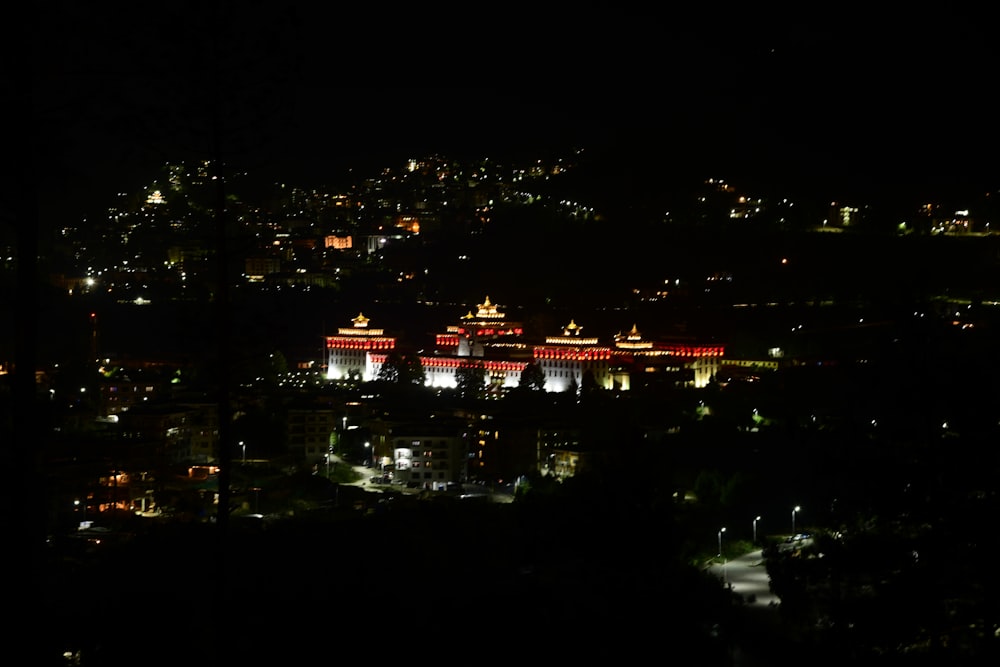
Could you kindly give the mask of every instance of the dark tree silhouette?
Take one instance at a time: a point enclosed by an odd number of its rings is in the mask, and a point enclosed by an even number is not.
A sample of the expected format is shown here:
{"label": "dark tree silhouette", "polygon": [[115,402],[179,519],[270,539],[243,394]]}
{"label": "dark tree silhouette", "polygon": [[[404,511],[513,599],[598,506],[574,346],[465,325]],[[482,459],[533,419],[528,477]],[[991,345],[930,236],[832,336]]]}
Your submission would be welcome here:
{"label": "dark tree silhouette", "polygon": [[580,394],[582,399],[592,399],[600,395],[604,390],[597,382],[592,370],[588,369],[583,372],[581,381]]}
{"label": "dark tree silhouette", "polygon": [[378,382],[399,383],[405,372],[405,362],[401,353],[397,350],[393,348],[387,355],[385,360],[382,364],[376,378]]}
{"label": "dark tree silhouette", "polygon": [[426,375],[421,361],[419,355],[410,353],[404,355],[403,359],[405,372],[404,383],[416,386],[424,386],[426,382]]}
{"label": "dark tree silhouette", "polygon": [[426,375],[418,355],[410,353],[402,353],[397,349],[393,349],[388,354],[378,373],[377,381],[396,384],[421,387],[425,385]]}
{"label": "dark tree silhouette", "polygon": [[545,390],[545,381],[546,377],[544,372],[540,365],[535,362],[530,362],[525,367],[520,376],[519,388],[530,391],[539,392]]}
{"label": "dark tree silhouette", "polygon": [[481,398],[486,390],[486,384],[487,374],[485,366],[480,362],[473,362],[461,366],[457,368],[455,373],[457,386],[460,395],[467,398]]}
{"label": "dark tree silhouette", "polygon": [[569,383],[566,388],[564,392],[566,396],[574,399],[578,397],[580,392],[580,386],[575,378],[571,378]]}

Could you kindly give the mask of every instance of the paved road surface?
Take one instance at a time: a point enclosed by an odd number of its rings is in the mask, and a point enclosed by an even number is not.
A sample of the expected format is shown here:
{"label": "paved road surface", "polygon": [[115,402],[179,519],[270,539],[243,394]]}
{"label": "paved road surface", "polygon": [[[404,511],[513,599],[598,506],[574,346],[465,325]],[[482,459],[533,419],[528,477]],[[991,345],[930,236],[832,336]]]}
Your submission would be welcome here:
{"label": "paved road surface", "polygon": [[[331,461],[341,465],[350,465],[360,477],[352,485],[361,487],[367,491],[379,493],[385,492],[387,485],[380,483],[372,483],[370,478],[378,473],[377,469],[346,461],[335,455]],[[498,503],[508,503],[513,502],[514,494],[513,484],[502,485],[495,487],[485,487],[469,483],[463,485],[463,492],[476,495],[484,494],[488,495],[491,502]],[[404,486],[391,485],[393,490],[408,494],[416,495],[422,493],[422,489],[411,489]]]}
{"label": "paved road surface", "polygon": [[767,608],[780,603],[780,599],[770,591],[768,574],[765,567],[761,550],[756,550],[731,560],[723,562],[714,563],[709,567],[709,571],[725,583],[730,584],[733,591],[743,596],[748,605]]}
{"label": "paved road surface", "polygon": [[782,628],[782,620],[779,613],[780,599],[771,592],[768,577],[761,550],[756,550],[730,560],[709,565],[709,572],[731,587],[732,592],[743,597],[745,616],[740,636],[736,638],[731,656],[733,667],[773,667],[794,663],[796,653],[786,642]]}

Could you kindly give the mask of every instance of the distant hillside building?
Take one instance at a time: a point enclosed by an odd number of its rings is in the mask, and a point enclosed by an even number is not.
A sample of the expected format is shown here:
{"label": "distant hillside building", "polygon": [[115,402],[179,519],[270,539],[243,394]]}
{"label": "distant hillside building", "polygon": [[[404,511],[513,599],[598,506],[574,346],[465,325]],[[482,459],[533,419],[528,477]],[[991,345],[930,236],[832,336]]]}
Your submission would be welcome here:
{"label": "distant hillside building", "polygon": [[256,256],[246,258],[244,262],[244,274],[248,282],[259,283],[264,282],[267,276],[272,276],[281,272],[282,268],[282,263],[280,258],[272,256]]}
{"label": "distant hillside building", "polygon": [[202,464],[216,462],[218,454],[219,433],[216,404],[210,403],[174,404],[138,405],[121,414],[117,431],[119,441],[133,453],[134,459],[152,466],[168,464]]}
{"label": "distant hillside building", "polygon": [[324,237],[324,247],[339,250],[351,250],[353,247],[353,240],[351,235],[340,235],[332,234]]}
{"label": "distant hillside building", "polygon": [[538,455],[537,468],[542,474],[555,476],[561,479],[574,476],[579,470],[581,466],[581,458],[586,458],[581,449],[581,437],[580,426],[573,424],[555,424],[547,423],[537,430],[537,449]]}
{"label": "distant hillside building", "polygon": [[312,464],[322,464],[328,462],[336,440],[337,429],[344,422],[343,410],[313,405],[291,406],[287,412],[288,449],[293,458]]}
{"label": "distant hillside building", "polygon": [[393,455],[394,481],[408,483],[432,490],[445,490],[449,483],[460,483],[466,479],[466,458],[467,446],[464,423],[456,420],[439,424],[397,424],[390,427],[388,439]]}

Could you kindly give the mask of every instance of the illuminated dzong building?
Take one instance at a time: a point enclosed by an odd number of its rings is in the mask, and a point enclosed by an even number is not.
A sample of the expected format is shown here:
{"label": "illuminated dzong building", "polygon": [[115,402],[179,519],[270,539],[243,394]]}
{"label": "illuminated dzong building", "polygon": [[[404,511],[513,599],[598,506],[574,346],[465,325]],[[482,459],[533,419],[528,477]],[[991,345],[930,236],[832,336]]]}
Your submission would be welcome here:
{"label": "illuminated dzong building", "polygon": [[634,324],[629,333],[619,333],[614,336],[615,386],[627,391],[631,386],[633,376],[644,377],[653,374],[668,376],[671,384],[699,388],[705,387],[719,371],[725,351],[724,346],[699,344],[688,341],[655,341],[644,339]]}
{"label": "illuminated dzong building", "polygon": [[448,326],[446,332],[435,336],[435,355],[420,358],[429,387],[452,388],[456,386],[456,370],[462,366],[481,364],[486,371],[489,386],[495,388],[510,388],[519,385],[521,373],[530,360],[530,348],[523,342],[523,326],[521,322],[509,321],[487,295],[483,303],[478,304],[475,315],[471,310],[459,319],[457,324]]}
{"label": "illuminated dzong building", "polygon": [[541,367],[545,377],[545,391],[561,392],[582,387],[584,376],[590,372],[597,387],[608,389],[612,389],[612,379],[610,371],[611,348],[599,345],[597,338],[586,338],[581,336],[582,328],[572,320],[565,326],[562,335],[546,337],[544,344],[535,346],[533,355],[536,363]]}
{"label": "illuminated dzong building", "polygon": [[[588,374],[598,388],[629,390],[634,373],[668,375],[673,384],[703,388],[718,371],[724,352],[724,346],[645,340],[634,326],[628,333],[615,335],[613,347],[601,345],[597,337],[582,337],[582,328],[572,319],[559,335],[546,337],[543,343],[532,345],[525,341],[522,323],[509,320],[487,296],[483,302],[435,337],[435,353],[420,355],[426,386],[438,388],[457,387],[457,369],[478,364],[485,368],[488,387],[500,391],[518,386],[523,371],[529,363],[537,363],[544,375],[546,392],[561,392],[580,388]],[[378,377],[380,369],[396,346],[396,338],[368,326],[369,319],[360,314],[352,320],[353,326],[339,329],[336,335],[326,337],[328,379],[369,381]]]}
{"label": "illuminated dzong building", "polygon": [[[379,368],[386,352],[395,348],[396,341],[395,337],[386,337],[382,329],[373,329],[368,327],[369,319],[360,314],[352,320],[353,326],[339,328],[336,335],[326,337],[327,361],[327,378],[331,380],[358,380],[367,382],[377,377]],[[376,365],[375,354],[380,358]]]}
{"label": "illuminated dzong building", "polygon": [[[561,334],[544,337],[544,342],[528,343],[521,322],[512,321],[487,298],[434,338],[434,352],[418,355],[427,387],[457,388],[460,368],[478,366],[485,371],[484,389],[496,394],[518,386],[527,366],[534,363],[542,372],[546,392],[579,392],[587,386],[622,391],[649,385],[652,380],[674,386],[704,387],[719,369],[724,350],[720,345],[697,345],[686,341],[664,342],[644,339],[634,325],[628,333],[615,335],[612,346],[602,345],[597,337],[585,337],[574,319],[564,326]],[[393,475],[396,481],[440,490],[471,475],[495,475],[511,468],[500,459],[519,456],[525,452],[536,452],[539,468],[561,476],[572,475],[582,454],[567,443],[566,430],[538,430],[537,441],[524,447],[511,443],[523,441],[504,431],[505,448],[496,446],[502,434],[496,426],[471,422],[435,420],[435,424],[383,424],[380,433],[372,432],[371,451],[383,473]],[[349,327],[339,329],[336,335],[326,336],[328,380],[370,381],[379,377],[382,367],[397,348],[397,339],[369,326],[369,319],[360,313]]]}

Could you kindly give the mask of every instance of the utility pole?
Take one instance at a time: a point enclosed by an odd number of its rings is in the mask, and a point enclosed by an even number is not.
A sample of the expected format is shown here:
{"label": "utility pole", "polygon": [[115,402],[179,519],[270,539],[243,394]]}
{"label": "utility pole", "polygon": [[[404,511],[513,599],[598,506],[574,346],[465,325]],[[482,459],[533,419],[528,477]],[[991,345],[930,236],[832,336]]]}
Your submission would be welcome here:
{"label": "utility pole", "polygon": [[[9,635],[12,655],[33,651],[30,638],[47,622],[38,591],[45,590],[45,564],[49,562],[45,541],[49,525],[48,505],[38,499],[48,499],[47,476],[43,474],[35,374],[37,366],[40,280],[39,257],[41,219],[38,203],[36,180],[44,166],[35,159],[38,146],[31,141],[40,131],[33,105],[35,83],[31,58],[31,30],[5,29],[3,63],[4,99],[12,131],[0,185],[3,190],[4,214],[0,222],[11,222],[14,229],[17,261],[14,300],[3,307],[5,327],[9,327],[14,339],[13,365],[11,371],[11,401],[0,422],[0,454],[15,473],[7,479],[5,505],[18,536],[18,547],[8,550],[10,572],[23,576],[5,607],[13,613]],[[27,11],[27,22],[41,17],[35,12]]]}
{"label": "utility pole", "polygon": [[98,332],[98,317],[96,312],[91,312],[90,317],[91,333],[90,360],[93,364],[99,357]]}

